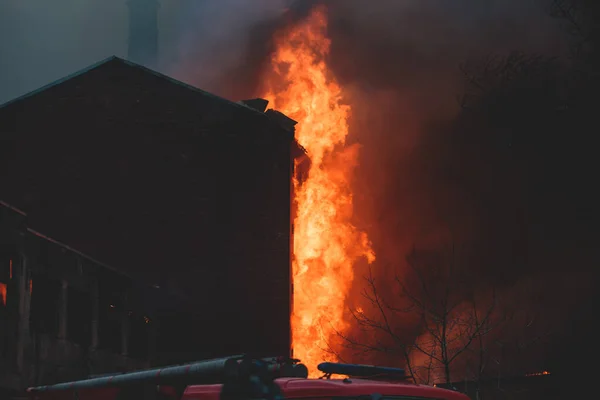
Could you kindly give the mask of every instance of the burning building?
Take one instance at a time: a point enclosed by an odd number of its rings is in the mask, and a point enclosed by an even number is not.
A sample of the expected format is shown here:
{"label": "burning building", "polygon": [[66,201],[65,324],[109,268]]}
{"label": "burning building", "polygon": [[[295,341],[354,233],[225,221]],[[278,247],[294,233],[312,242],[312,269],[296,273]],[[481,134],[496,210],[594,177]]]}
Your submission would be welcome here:
{"label": "burning building", "polygon": [[[157,2],[153,0],[130,0],[129,60],[111,58],[0,108],[0,128],[6,135],[7,167],[0,182],[8,188],[5,197],[37,216],[40,226],[56,227],[56,213],[72,225],[55,235],[75,244],[79,239],[72,232],[84,232],[89,241],[78,246],[93,254],[110,253],[101,258],[155,275],[162,269],[161,286],[177,280],[182,291],[194,294],[205,327],[199,335],[184,324],[178,333],[210,343],[204,349],[219,354],[242,351],[282,354],[290,351],[290,297],[294,291],[294,351],[312,367],[329,355],[326,349],[336,332],[349,330],[351,323],[346,312],[354,278],[360,275],[356,265],[376,258],[366,233],[353,225],[353,170],[358,164],[358,146],[346,144],[352,108],[343,102],[343,90],[327,64],[330,47],[325,8],[316,8],[306,20],[285,27],[275,37],[272,61],[260,78],[264,86],[256,95],[268,99],[271,105],[300,123],[296,133],[293,120],[266,108],[266,101],[257,99],[240,104],[221,99],[143,67],[158,64]],[[304,154],[295,138],[311,157],[310,173],[293,175],[293,160]],[[96,245],[106,238],[95,232],[111,232],[112,247]],[[290,225],[293,190],[299,216]],[[162,243],[158,248],[148,249],[143,243]],[[240,326],[250,337],[239,340]],[[274,320],[266,323],[265,309]],[[260,338],[262,331],[271,332],[268,338]],[[292,291],[290,267],[294,266]],[[33,165],[45,165],[44,172]],[[292,230],[296,236],[292,248]]]}
{"label": "burning building", "polygon": [[0,130],[4,155],[0,178],[1,194],[13,204],[27,210],[31,220],[54,236],[127,271],[138,273],[189,296],[195,307],[197,318],[193,321],[172,316],[173,337],[161,334],[164,341],[170,343],[171,362],[248,351],[260,354],[285,354],[290,352],[291,264],[291,207],[293,160],[304,154],[294,139],[294,121],[273,110],[265,111],[267,102],[259,99],[236,103],[218,97],[117,57],[112,57],[0,107]]}

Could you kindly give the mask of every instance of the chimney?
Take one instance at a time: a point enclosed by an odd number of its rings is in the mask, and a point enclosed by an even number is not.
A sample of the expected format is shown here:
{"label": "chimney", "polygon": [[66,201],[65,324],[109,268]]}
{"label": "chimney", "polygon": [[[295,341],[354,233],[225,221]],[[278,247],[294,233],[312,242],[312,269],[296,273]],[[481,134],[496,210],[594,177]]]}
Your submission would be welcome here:
{"label": "chimney", "polygon": [[128,60],[151,68],[156,68],[158,59],[158,10],[160,6],[158,0],[128,0],[127,4],[129,9],[129,27],[128,50]]}

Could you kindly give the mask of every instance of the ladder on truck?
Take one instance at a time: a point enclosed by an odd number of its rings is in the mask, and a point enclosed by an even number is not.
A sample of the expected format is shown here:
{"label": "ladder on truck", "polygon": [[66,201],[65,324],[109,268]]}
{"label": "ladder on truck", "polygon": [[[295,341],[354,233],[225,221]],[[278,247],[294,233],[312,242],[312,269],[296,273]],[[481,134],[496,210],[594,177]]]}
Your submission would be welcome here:
{"label": "ladder on truck", "polygon": [[273,380],[283,377],[293,377],[306,378],[309,370],[297,360],[286,358],[254,358],[241,355],[201,361],[188,364],[110,375],[64,383],[28,388],[27,392],[32,400],[84,400],[88,399],[99,400],[147,400],[180,399],[188,385],[222,384],[220,400],[284,400],[279,387]]}

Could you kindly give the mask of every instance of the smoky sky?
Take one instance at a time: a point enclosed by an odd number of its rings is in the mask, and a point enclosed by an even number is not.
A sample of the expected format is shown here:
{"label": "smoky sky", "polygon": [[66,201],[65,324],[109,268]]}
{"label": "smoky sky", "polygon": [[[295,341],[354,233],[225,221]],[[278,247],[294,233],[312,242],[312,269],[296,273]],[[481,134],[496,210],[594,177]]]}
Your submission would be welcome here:
{"label": "smoky sky", "polygon": [[[547,2],[535,0],[525,1],[389,1],[331,0],[318,2],[296,1],[291,8],[302,18],[314,4],[323,3],[328,6],[329,22],[328,32],[332,42],[329,64],[341,85],[352,108],[350,139],[362,144],[360,166],[356,172],[355,193],[357,224],[365,229],[373,240],[381,264],[400,264],[411,245],[428,246],[447,238],[449,230],[466,233],[472,238],[489,236],[485,246],[488,253],[502,253],[503,263],[523,263],[522,247],[531,247],[520,238],[518,217],[476,211],[475,200],[480,193],[491,190],[497,198],[493,205],[503,202],[511,206],[497,208],[509,214],[520,207],[518,196],[509,186],[485,187],[478,181],[460,187],[446,177],[443,157],[459,164],[466,150],[449,145],[459,112],[458,99],[465,89],[459,65],[494,55],[503,56],[515,51],[546,56],[562,56],[566,54],[565,36],[556,20],[549,16]],[[473,144],[480,147],[481,165],[473,167],[481,170],[494,147],[486,138]],[[511,179],[502,173],[497,183]],[[484,227],[479,221],[489,217]],[[482,131],[478,138],[489,136]]]}
{"label": "smoky sky", "polygon": [[[171,66],[172,73],[180,79],[229,98],[238,99],[261,95],[260,75],[267,70],[272,34],[291,21],[305,17],[313,6],[324,3],[328,8],[329,22],[328,33],[333,41],[328,63],[353,108],[350,138],[363,146],[355,183],[356,223],[370,234],[382,264],[400,264],[411,245],[429,245],[446,237],[449,229],[464,231],[471,237],[488,237],[480,246],[500,260],[486,268],[494,271],[499,263],[519,264],[512,269],[522,269],[529,248],[542,245],[524,241],[518,216],[507,215],[519,208],[519,200],[510,185],[490,189],[497,192],[495,206],[504,200],[510,207],[497,207],[496,213],[475,211],[476,197],[489,188],[477,187],[479,182],[460,187],[446,179],[439,157],[461,159],[463,150],[446,146],[459,110],[457,99],[464,90],[464,80],[459,71],[459,64],[494,55],[502,56],[515,51],[548,56],[564,56],[567,51],[564,32],[558,22],[549,16],[547,0],[506,1],[425,1],[301,0],[286,3],[278,1],[256,3],[262,12],[228,17],[233,25],[208,37],[205,33],[211,27],[184,23],[179,26],[181,39],[177,54],[183,58]],[[207,10],[199,6],[185,17],[195,21]],[[484,140],[481,144],[481,159],[485,161],[490,145]],[[214,2],[208,14],[215,17],[224,11]],[[282,12],[287,5],[292,12]]]}
{"label": "smoky sky", "polygon": [[[464,83],[458,69],[459,64],[494,54],[502,55],[512,51],[563,56],[566,51],[565,36],[556,20],[549,17],[546,0],[429,0],[423,1],[369,0],[161,0],[159,14],[159,70],[185,82],[234,100],[260,95],[260,74],[267,68],[273,33],[294,18],[302,18],[316,3],[325,3],[329,11],[329,32],[332,42],[329,64],[352,106],[351,139],[363,145],[356,183],[356,217],[358,225],[368,231],[383,263],[397,263],[410,245],[431,241],[440,236],[440,227],[470,225],[481,219],[466,199],[465,192],[481,190],[474,187],[456,187],[440,173],[439,152],[451,134],[449,126],[458,113],[457,98],[463,90]],[[112,55],[126,57],[128,16],[126,1],[76,0],[8,0],[0,2],[0,102],[7,101]],[[499,231],[500,222],[492,219],[488,225]],[[444,154],[460,161],[462,153]]]}
{"label": "smoky sky", "polygon": [[[127,57],[128,31],[128,13],[126,0],[58,0],[51,2],[43,0],[8,0],[0,2],[0,104],[68,75],[110,56]],[[280,16],[290,2],[285,0],[160,0],[159,19],[159,70],[184,80],[191,81],[209,91],[220,92],[218,83],[225,77],[221,74],[245,63],[243,57],[249,39],[248,34],[256,25]]]}
{"label": "smoky sky", "polygon": [[118,7],[113,7],[119,2],[61,0],[50,2],[39,0],[9,0],[0,2],[0,103],[4,102],[67,75],[114,54],[123,56],[126,51],[126,14]]}
{"label": "smoky sky", "polygon": [[[370,60],[385,72],[394,67],[396,76],[415,83],[415,78],[403,71],[432,68],[432,64],[453,62],[486,49],[505,50],[514,44],[529,49],[545,49],[552,45],[548,40],[550,22],[544,16],[538,0],[512,1],[431,1],[417,2],[385,0],[375,2],[350,0],[329,2],[333,15],[339,19],[331,32],[349,40],[336,41],[339,55],[334,57],[347,65],[337,71],[341,80],[360,80],[371,85],[382,86],[376,81],[390,74],[380,73],[365,77],[365,55],[343,49],[351,41],[354,47],[371,49],[370,55],[388,53],[392,58]],[[159,70],[224,96],[247,95],[256,84],[254,70],[265,58],[271,31],[281,23],[280,18],[289,6],[307,9],[311,2],[283,0],[161,0],[159,14]],[[0,5],[0,102],[4,102],[62,77],[112,55],[126,57],[128,17],[126,1],[74,0],[58,0],[50,3],[42,0],[5,0]],[[351,62],[343,61],[343,56],[354,57]],[[385,86],[399,84],[386,79]],[[402,62],[393,56],[404,55]]]}

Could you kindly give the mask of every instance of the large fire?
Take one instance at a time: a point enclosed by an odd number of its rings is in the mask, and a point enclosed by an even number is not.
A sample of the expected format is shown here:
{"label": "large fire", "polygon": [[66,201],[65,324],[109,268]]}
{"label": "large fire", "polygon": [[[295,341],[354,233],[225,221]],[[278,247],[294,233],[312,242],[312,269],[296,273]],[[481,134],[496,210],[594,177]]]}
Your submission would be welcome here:
{"label": "large fire", "polygon": [[309,368],[311,376],[317,375],[316,366],[320,361],[336,359],[330,348],[342,332],[348,332],[350,324],[346,310],[349,293],[354,276],[354,264],[364,256],[371,263],[375,258],[367,236],[352,225],[353,201],[351,186],[352,171],[357,162],[358,146],[346,146],[351,108],[342,103],[342,91],[325,62],[330,48],[330,40],[326,35],[327,21],[326,9],[322,7],[313,10],[309,17],[278,34],[275,39],[275,49],[269,69],[262,77],[267,89],[263,97],[269,101],[271,107],[298,121],[296,139],[306,150],[311,160],[308,177],[302,182],[294,178],[296,210],[294,225],[293,297],[292,336],[294,356],[301,359]]}

